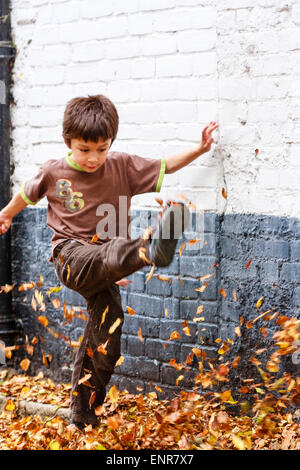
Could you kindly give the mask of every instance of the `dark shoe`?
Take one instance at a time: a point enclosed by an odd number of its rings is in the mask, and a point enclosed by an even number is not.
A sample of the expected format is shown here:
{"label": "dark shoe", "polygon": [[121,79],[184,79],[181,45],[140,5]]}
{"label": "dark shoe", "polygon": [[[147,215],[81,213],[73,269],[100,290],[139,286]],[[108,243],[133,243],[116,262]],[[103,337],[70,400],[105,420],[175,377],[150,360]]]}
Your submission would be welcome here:
{"label": "dark shoe", "polygon": [[164,267],[169,266],[173,259],[177,243],[182,236],[183,232],[188,226],[190,214],[189,215],[189,210],[185,204],[180,202],[175,202],[165,208],[158,224],[151,235],[150,244],[150,261],[158,267]]}
{"label": "dark shoe", "polygon": [[84,423],[76,421],[71,421],[71,423],[70,424],[75,426],[80,432],[84,432],[84,430],[87,425]]}

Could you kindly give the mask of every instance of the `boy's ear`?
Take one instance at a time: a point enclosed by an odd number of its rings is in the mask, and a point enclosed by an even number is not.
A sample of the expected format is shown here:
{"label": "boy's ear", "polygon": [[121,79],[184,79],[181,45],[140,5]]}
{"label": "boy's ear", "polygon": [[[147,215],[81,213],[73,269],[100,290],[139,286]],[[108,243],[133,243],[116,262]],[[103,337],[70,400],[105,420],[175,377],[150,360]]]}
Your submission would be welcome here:
{"label": "boy's ear", "polygon": [[67,147],[71,149],[71,146],[69,141],[67,141],[63,133],[62,135],[63,139]]}

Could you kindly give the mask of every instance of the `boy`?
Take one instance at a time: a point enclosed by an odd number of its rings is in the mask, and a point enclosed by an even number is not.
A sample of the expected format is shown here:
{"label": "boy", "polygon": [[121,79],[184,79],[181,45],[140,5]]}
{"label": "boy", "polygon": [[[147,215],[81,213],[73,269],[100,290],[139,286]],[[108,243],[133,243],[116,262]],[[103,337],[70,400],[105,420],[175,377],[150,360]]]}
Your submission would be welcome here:
{"label": "boy", "polygon": [[[202,131],[202,143],[193,149],[161,160],[144,158],[117,152],[108,152],[117,135],[119,120],[117,111],[113,103],[102,95],[73,98],[66,106],[63,122],[63,139],[71,151],[66,157],[58,160],[49,160],[41,166],[39,173],[33,178],[23,184],[20,191],[0,213],[0,235],[8,230],[15,215],[29,204],[35,205],[44,196],[48,197],[47,224],[53,231],[51,256],[49,261],[53,262],[60,282],[78,292],[86,299],[89,316],[83,338],[77,352],[72,375],[71,422],[81,430],[88,424],[96,425],[95,409],[103,403],[106,393],[106,388],[120,354],[120,339],[123,316],[119,287],[128,285],[124,277],[152,263],[159,267],[167,266],[171,263],[177,243],[188,223],[189,211],[183,203],[169,203],[152,234],[133,240],[128,235],[129,212],[131,197],[137,194],[160,191],[164,173],[172,173],[185,166],[210,149],[213,139],[211,134],[219,126],[213,121]],[[111,232],[106,235],[103,215],[112,208],[112,216],[107,220]],[[79,382],[86,374],[90,374],[88,382]],[[168,236],[163,236],[169,230]]]}

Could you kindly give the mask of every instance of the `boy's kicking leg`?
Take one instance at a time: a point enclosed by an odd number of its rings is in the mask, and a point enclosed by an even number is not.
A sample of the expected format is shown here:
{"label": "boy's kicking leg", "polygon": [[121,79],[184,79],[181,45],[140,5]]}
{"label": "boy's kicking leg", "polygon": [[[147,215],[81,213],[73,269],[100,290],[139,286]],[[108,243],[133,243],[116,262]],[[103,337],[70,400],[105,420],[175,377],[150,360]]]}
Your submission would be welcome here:
{"label": "boy's kicking leg", "polygon": [[[102,245],[83,245],[78,242],[67,241],[59,253],[54,256],[54,263],[60,281],[68,287],[78,292],[86,298],[89,318],[82,341],[76,356],[72,381],[72,387],[71,414],[72,420],[87,423],[96,423],[95,408],[103,403],[105,396],[105,388],[114,370],[114,366],[120,355],[120,338],[122,323],[111,334],[109,330],[118,318],[123,321],[123,314],[118,287],[114,283],[122,278],[140,269],[148,264],[144,257],[159,266],[166,266],[171,263],[175,250],[176,244],[188,222],[188,211],[184,205],[178,205],[173,208],[167,208],[153,233],[153,238],[149,248],[149,241],[141,238],[134,240],[129,240],[117,238]],[[79,380],[90,373],[89,381],[78,385]],[[107,354],[97,350],[100,345],[104,345],[108,341],[105,349]],[[100,325],[103,313],[109,307],[104,322]],[[141,249],[144,256],[140,257]]]}

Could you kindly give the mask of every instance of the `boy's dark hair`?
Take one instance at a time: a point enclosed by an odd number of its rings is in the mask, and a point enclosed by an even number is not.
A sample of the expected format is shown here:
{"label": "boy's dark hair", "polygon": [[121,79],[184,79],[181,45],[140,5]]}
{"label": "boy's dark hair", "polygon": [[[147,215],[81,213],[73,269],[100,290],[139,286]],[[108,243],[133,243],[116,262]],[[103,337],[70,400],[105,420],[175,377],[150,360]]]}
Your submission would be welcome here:
{"label": "boy's dark hair", "polygon": [[70,145],[72,138],[81,138],[86,141],[90,140],[96,143],[101,136],[105,140],[110,138],[114,141],[118,132],[119,118],[117,110],[113,103],[106,97],[102,95],[96,95],[92,96],[88,95],[88,97],[77,97],[72,99],[68,102],[64,113],[63,124],[63,135],[67,144]]}

